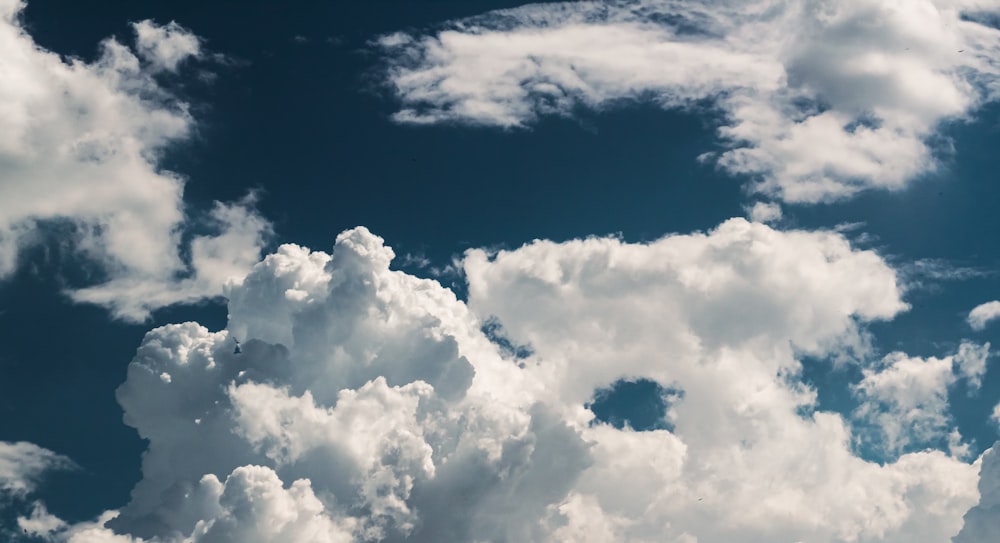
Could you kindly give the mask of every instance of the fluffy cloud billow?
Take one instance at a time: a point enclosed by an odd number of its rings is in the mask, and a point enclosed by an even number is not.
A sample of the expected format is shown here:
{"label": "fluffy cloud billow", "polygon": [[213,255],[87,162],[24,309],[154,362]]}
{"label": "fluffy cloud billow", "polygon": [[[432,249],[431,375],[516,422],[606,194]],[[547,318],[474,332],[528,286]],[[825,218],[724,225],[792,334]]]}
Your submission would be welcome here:
{"label": "fluffy cloud billow", "polygon": [[855,385],[855,391],[863,400],[856,413],[859,418],[871,423],[877,436],[874,440],[877,447],[891,454],[910,448],[923,448],[953,432],[958,435],[949,413],[948,389],[962,378],[972,390],[977,390],[985,373],[990,344],[978,345],[964,340],[954,355],[941,358],[921,359],[898,352],[889,354],[872,367],[864,369],[862,380]]}
{"label": "fluffy cloud billow", "polygon": [[995,538],[1000,528],[1000,454],[996,445],[985,453],[977,463],[980,464],[980,480],[979,485],[980,499],[978,504],[965,515],[962,531],[953,539],[953,543],[983,543]]}
{"label": "fluffy cloud billow", "polygon": [[220,294],[226,279],[243,276],[258,259],[270,225],[253,210],[252,197],[239,202],[219,203],[209,218],[216,230],[196,238],[190,249],[197,256],[190,261],[182,257],[182,239],[188,220],[183,203],[183,177],[160,168],[159,160],[168,147],[189,137],[195,124],[187,105],[158,82],[157,74],[174,71],[204,56],[198,37],[174,22],[162,26],[148,20],[134,23],[135,51],[111,37],[101,43],[96,60],[65,59],[38,46],[21,26],[19,16],[23,3],[13,0],[0,0],[0,133],[0,278],[14,273],[21,249],[37,242],[41,232],[53,224],[70,226],[72,239],[64,240],[82,257],[99,264],[108,281],[68,293],[74,299],[108,306],[118,318],[141,320],[158,307]]}
{"label": "fluffy cloud billow", "polygon": [[[852,420],[817,409],[816,391],[802,380],[801,355],[869,366],[866,324],[906,311],[896,274],[875,252],[854,249],[836,232],[783,231],[734,218],[710,232],[670,236],[641,245],[600,237],[559,243],[539,241],[511,251],[466,253],[463,264],[470,294],[466,304],[438,283],[389,269],[394,253],[364,227],[341,233],[331,254],[285,244],[229,287],[229,327],[215,333],[196,323],[166,325],[147,333],[117,394],[127,422],[149,443],[130,503],[91,523],[64,525],[36,510],[32,521],[52,528],[46,538],[74,543],[171,542],[635,541],[811,541],[942,542],[980,526],[972,506],[990,507],[979,465],[936,449],[905,451],[883,465],[861,459],[852,448]],[[673,391],[661,426],[649,432],[600,423],[586,406],[596,392],[622,379],[650,379]],[[949,359],[959,379],[979,374],[978,350],[970,346]],[[532,353],[513,356],[481,331],[486,322],[501,323],[506,336]]]}
{"label": "fluffy cloud billow", "polygon": [[723,153],[703,155],[727,171],[750,177],[754,190],[791,202],[808,203],[842,199],[869,188],[897,190],[914,178],[937,168],[939,150],[931,141],[943,123],[964,119],[979,106],[996,98],[1000,59],[1000,32],[987,23],[1000,9],[996,1],[938,1],[886,2],[878,0],[720,2],[664,0],[622,0],[610,2],[539,3],[452,22],[432,32],[395,33],[377,41],[387,60],[385,79],[403,104],[394,119],[408,123],[463,123],[503,127],[523,127],[546,115],[570,116],[582,108],[602,110],[633,102],[647,102],[666,108],[698,108],[707,103],[719,113],[718,135],[728,148]]}

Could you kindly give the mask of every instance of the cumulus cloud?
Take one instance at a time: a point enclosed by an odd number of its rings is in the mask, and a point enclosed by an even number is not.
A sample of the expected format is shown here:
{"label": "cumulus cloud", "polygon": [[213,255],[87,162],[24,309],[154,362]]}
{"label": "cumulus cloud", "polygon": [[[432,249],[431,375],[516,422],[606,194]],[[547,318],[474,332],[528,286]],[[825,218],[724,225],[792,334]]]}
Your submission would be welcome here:
{"label": "cumulus cloud", "polygon": [[65,469],[72,469],[76,465],[68,458],[28,442],[12,442],[0,441],[0,492],[22,496],[34,491],[42,474],[50,470]]}
{"label": "cumulus cloud", "polygon": [[995,539],[1000,530],[1000,450],[997,446],[999,442],[986,452],[977,463],[980,467],[980,477],[978,487],[980,498],[978,504],[967,512],[964,518],[964,524],[960,533],[952,539],[953,543],[986,543]]}
{"label": "cumulus cloud", "polygon": [[[117,394],[127,422],[149,443],[130,502],[90,524],[54,525],[52,538],[73,543],[124,542],[433,541],[674,541],[860,541],[938,543],[960,532],[964,513],[977,502],[977,467],[939,450],[907,452],[881,464],[865,461],[852,451],[852,425],[839,414],[816,410],[816,392],[801,380],[801,353],[825,358],[867,357],[865,323],[891,318],[905,309],[894,271],[874,252],[855,249],[836,232],[779,231],[736,218],[707,233],[674,235],[642,245],[601,237],[560,243],[538,241],[509,252],[470,251],[462,261],[470,290],[467,304],[438,283],[388,269],[394,252],[362,227],[340,234],[331,254],[285,244],[228,288],[229,327],[215,333],[196,323],[167,325],[147,333]],[[677,392],[665,414],[668,423],[646,432],[600,423],[587,407],[596,392],[623,378],[648,379]],[[509,340],[533,349],[514,360],[482,330],[485,322],[501,323]]]}
{"label": "cumulus cloud", "polygon": [[750,176],[755,190],[791,202],[819,202],[845,198],[867,188],[900,189],[911,179],[938,167],[931,138],[942,123],[967,117],[980,104],[995,99],[1000,62],[1000,32],[983,22],[1000,8],[995,1],[954,1],[884,2],[877,0],[793,3],[768,0],[735,3],[667,0],[624,0],[612,2],[578,2],[534,4],[450,23],[432,34],[394,33],[378,40],[388,62],[386,78],[403,104],[394,119],[409,123],[465,123],[509,128],[527,126],[543,115],[573,115],[580,107],[601,110],[632,102],[649,102],[665,108],[693,108],[709,102],[720,114],[719,136],[729,148],[717,156],[705,154],[730,173]]}
{"label": "cumulus cloud", "polygon": [[969,342],[962,342],[956,354],[942,358],[929,358],[911,357],[899,352],[888,354],[874,368],[864,368],[863,379],[853,387],[862,402],[855,415],[872,424],[876,431],[875,443],[890,454],[896,454],[912,445],[922,448],[931,445],[935,440],[947,437],[951,440],[951,448],[957,451],[962,449],[949,409],[948,388],[964,377],[971,388],[978,389],[985,373],[990,344],[979,345]]}
{"label": "cumulus cloud", "polygon": [[967,322],[973,330],[979,331],[984,330],[987,324],[1000,316],[1000,301],[993,300],[979,305],[971,310],[967,318]]}
{"label": "cumulus cloud", "polygon": [[191,262],[181,256],[182,237],[190,217],[185,215],[182,197],[184,181],[179,175],[162,169],[157,162],[168,146],[189,137],[194,122],[186,105],[160,84],[154,74],[175,69],[184,61],[201,55],[198,39],[175,23],[161,26],[146,20],[134,25],[137,53],[111,37],[103,42],[94,62],[62,58],[37,46],[19,23],[20,2],[3,0],[0,21],[0,115],[4,120],[0,146],[0,278],[16,270],[18,251],[36,238],[39,231],[53,224],[69,225],[78,254],[101,264],[108,281],[91,289],[69,292],[75,299],[108,305],[118,317],[141,321],[156,307],[221,293],[223,283],[230,277],[242,276],[257,259],[268,225],[252,209],[252,200],[217,205],[211,216],[217,232],[196,238]]}

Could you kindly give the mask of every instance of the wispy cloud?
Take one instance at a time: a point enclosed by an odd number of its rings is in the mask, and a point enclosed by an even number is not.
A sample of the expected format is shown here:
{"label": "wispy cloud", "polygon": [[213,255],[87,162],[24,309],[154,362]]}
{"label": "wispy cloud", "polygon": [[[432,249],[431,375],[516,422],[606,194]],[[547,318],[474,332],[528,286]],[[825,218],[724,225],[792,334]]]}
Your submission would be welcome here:
{"label": "wispy cloud", "polygon": [[[973,267],[963,266],[957,263],[943,259],[931,258],[925,258],[906,261],[898,258],[892,258],[894,268],[898,271],[902,285],[907,291],[928,290],[935,290],[940,288],[941,283],[966,281],[978,278],[988,277],[997,273],[991,270]],[[854,241],[860,243],[864,238],[860,237]]]}
{"label": "wispy cloud", "polygon": [[21,497],[34,491],[42,475],[46,472],[52,470],[60,470],[76,468],[75,464],[68,458],[33,444],[25,442],[10,442],[0,441],[0,492],[10,493]]}
{"label": "wispy cloud", "polygon": [[697,108],[707,103],[719,112],[719,137],[729,148],[717,155],[704,155],[731,173],[750,176],[754,190],[791,202],[819,202],[845,198],[868,188],[899,190],[911,179],[937,167],[934,148],[928,141],[943,122],[965,118],[981,104],[996,98],[1000,71],[1000,31],[976,21],[1000,8],[995,1],[885,3],[879,0],[726,2],[661,0],[624,0],[620,1],[537,4],[452,22],[431,33],[395,33],[377,40],[388,64],[384,75],[403,105],[393,118],[404,123],[461,123],[511,128],[527,126],[543,115],[573,115],[580,107],[601,110],[643,101],[667,108]]}

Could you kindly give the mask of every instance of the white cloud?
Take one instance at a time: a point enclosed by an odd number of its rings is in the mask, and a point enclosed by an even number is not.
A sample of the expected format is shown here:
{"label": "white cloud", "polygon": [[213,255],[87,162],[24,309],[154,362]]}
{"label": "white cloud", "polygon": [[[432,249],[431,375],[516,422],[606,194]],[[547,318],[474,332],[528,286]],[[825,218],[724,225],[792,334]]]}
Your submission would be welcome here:
{"label": "white cloud", "polygon": [[1000,532],[1000,475],[1000,441],[990,449],[986,451],[977,463],[980,467],[980,475],[978,487],[980,496],[979,503],[964,516],[964,524],[960,533],[952,539],[953,543],[988,543],[996,539],[996,534]]}
{"label": "white cloud", "polygon": [[[661,540],[691,535],[707,541],[804,540],[941,541],[959,530],[957,518],[972,496],[966,465],[937,454],[913,453],[879,469],[850,453],[850,431],[838,414],[818,413],[805,420],[796,413],[813,405],[815,393],[798,380],[797,349],[823,356],[864,346],[857,320],[888,318],[903,309],[893,272],[872,252],[852,251],[841,236],[829,233],[777,232],[761,225],[733,219],[708,235],[672,236],[643,247],[600,238],[561,244],[540,242],[493,257],[475,251],[466,259],[470,305],[477,314],[496,314],[514,341],[530,343],[536,352],[526,368],[563,404],[568,418],[585,415],[574,409],[595,388],[622,377],[646,377],[685,391],[683,400],[671,410],[675,434],[648,432],[632,442],[605,427],[583,429],[584,439],[596,441],[594,466],[585,471],[575,492],[597,497],[607,518],[588,513],[586,519],[614,532],[614,540]],[[889,479],[907,480],[912,489],[936,487],[931,481],[954,474],[963,480],[929,503],[904,505]],[[933,502],[954,511],[934,521],[911,514]],[[833,484],[831,472],[846,479]]]}
{"label": "white cloud", "polygon": [[780,205],[772,202],[760,202],[758,201],[748,208],[749,219],[754,222],[769,223],[782,219],[782,211]]}
{"label": "white cloud", "polygon": [[[931,258],[923,258],[910,261],[898,261],[894,263],[904,288],[908,292],[919,290],[938,290],[943,282],[958,282],[992,275],[991,271],[973,267],[962,266],[948,260]],[[863,242],[865,236],[871,237],[866,233],[862,233],[859,237],[855,238],[856,242]]]}
{"label": "white cloud", "polygon": [[1000,301],[993,300],[979,305],[970,311],[967,321],[972,329],[979,331],[983,330],[988,323],[1000,316]]}
{"label": "white cloud", "polygon": [[174,304],[195,302],[201,299],[221,296],[225,285],[232,281],[239,281],[260,259],[260,251],[271,231],[270,223],[254,211],[252,198],[233,204],[216,203],[209,215],[215,234],[195,236],[190,243],[190,274],[186,277],[175,279],[137,274],[120,275],[101,285],[79,289],[69,293],[73,300],[109,307],[115,316],[128,320],[141,321],[154,309]]}
{"label": "white cloud", "polygon": [[22,496],[34,491],[43,473],[52,470],[72,468],[76,466],[70,459],[33,444],[25,442],[12,442],[0,441],[0,492]]}
{"label": "white cloud", "polygon": [[947,387],[954,382],[951,358],[909,358],[903,353],[892,353],[882,361],[884,367],[878,370],[866,369],[863,380],[856,385],[856,391],[864,401],[858,410],[857,416],[872,421],[884,436],[884,445],[890,454],[899,452],[913,442],[923,444],[947,432],[950,419],[947,409]]}
{"label": "white cloud", "polygon": [[860,434],[891,455],[895,455],[914,446],[918,448],[933,446],[935,440],[947,439],[951,450],[962,457],[967,452],[956,429],[949,410],[948,391],[959,379],[964,379],[971,390],[978,390],[985,373],[990,344],[979,344],[963,341],[954,355],[941,358],[928,358],[912,357],[900,352],[890,353],[874,366],[863,369],[863,379],[854,385],[854,390],[862,402],[855,414],[858,419],[872,425],[875,431],[875,436]]}
{"label": "white cloud", "polygon": [[35,501],[32,505],[32,510],[28,517],[18,517],[17,521],[18,527],[24,533],[36,537],[49,538],[54,533],[64,530],[67,526],[65,522],[48,512],[43,503]]}
{"label": "white cloud", "polygon": [[669,108],[690,108],[709,100],[723,114],[719,134],[730,148],[715,158],[723,169],[754,178],[753,189],[792,202],[818,202],[844,198],[868,188],[900,189],[912,178],[938,167],[929,140],[941,123],[961,118],[996,96],[1000,59],[1000,31],[975,21],[1000,9],[998,2],[885,2],[874,0],[793,3],[768,0],[735,3],[634,0],[629,1],[535,4],[454,22],[432,35],[396,33],[379,40],[388,60],[387,77],[403,104],[395,120],[412,123],[454,122],[520,128],[545,115],[571,115],[580,107],[601,110],[641,100]]}
{"label": "white cloud", "polygon": [[308,480],[299,479],[286,488],[273,470],[262,466],[246,466],[235,469],[227,478],[224,485],[210,474],[201,481],[202,487],[209,487],[218,494],[219,508],[215,518],[200,521],[191,538],[192,543],[221,543],[238,541],[249,543],[278,543],[292,541],[307,543],[350,543],[353,539],[350,523],[343,525],[328,517],[324,505],[313,492]]}
{"label": "white cloud", "polygon": [[268,224],[251,209],[252,200],[218,205],[212,214],[221,235],[201,236],[192,248],[197,258],[187,263],[181,256],[181,239],[187,219],[182,206],[183,178],[158,166],[158,160],[168,146],[189,137],[193,123],[186,104],[170,94],[153,76],[157,71],[177,69],[179,62],[200,55],[197,37],[173,23],[163,27],[146,20],[135,25],[139,56],[113,38],[103,41],[96,61],[66,60],[37,46],[18,21],[20,3],[4,0],[0,24],[0,115],[4,120],[0,144],[0,277],[14,272],[19,248],[32,243],[38,231],[54,223],[69,225],[75,232],[73,241],[80,255],[102,264],[109,282],[69,294],[78,300],[106,304],[120,317],[140,321],[155,307],[219,294],[227,278],[243,276],[256,259]]}
{"label": "white cloud", "polygon": [[190,31],[180,26],[174,21],[162,26],[150,20],[144,20],[132,25],[136,35],[136,43],[137,53],[157,70],[176,71],[180,63],[191,58],[198,58],[201,54],[200,39]]}
{"label": "white cloud", "polygon": [[959,430],[957,428],[953,428],[947,437],[947,445],[949,454],[956,458],[964,460],[968,460],[973,457],[971,443],[964,441]]}
{"label": "white cloud", "polygon": [[987,361],[990,355],[989,351],[990,347],[990,343],[978,344],[965,340],[960,343],[958,352],[953,357],[955,373],[966,379],[971,389],[975,390],[979,389],[982,383],[982,379],[986,372]]}
{"label": "white cloud", "polygon": [[[56,537],[72,543],[124,542],[309,541],[674,541],[856,541],[940,543],[960,531],[963,514],[976,502],[976,466],[941,451],[910,452],[878,465],[853,454],[851,425],[840,414],[816,411],[816,392],[802,381],[798,353],[834,358],[866,355],[865,323],[905,311],[895,273],[875,252],[855,250],[836,232],[778,231],[736,218],[709,233],[671,236],[643,245],[605,237],[559,243],[539,241],[513,251],[470,251],[463,262],[469,282],[468,306],[437,283],[388,269],[394,252],[362,227],[339,235],[332,255],[285,244],[229,289],[229,329],[214,333],[195,323],[164,326],[148,332],[117,395],[126,419],[149,444],[130,503],[94,522],[56,528]],[[595,423],[585,404],[597,390],[623,378],[649,378],[679,391],[666,414],[673,430],[637,432]],[[493,318],[515,342],[532,344],[533,354],[514,363],[479,328]],[[241,340],[242,352],[235,355],[233,337]]]}
{"label": "white cloud", "polygon": [[143,539],[124,535],[119,535],[106,528],[105,524],[117,514],[111,510],[102,514],[93,522],[84,522],[70,526],[66,531],[56,533],[51,537],[57,541],[68,543],[144,543]]}

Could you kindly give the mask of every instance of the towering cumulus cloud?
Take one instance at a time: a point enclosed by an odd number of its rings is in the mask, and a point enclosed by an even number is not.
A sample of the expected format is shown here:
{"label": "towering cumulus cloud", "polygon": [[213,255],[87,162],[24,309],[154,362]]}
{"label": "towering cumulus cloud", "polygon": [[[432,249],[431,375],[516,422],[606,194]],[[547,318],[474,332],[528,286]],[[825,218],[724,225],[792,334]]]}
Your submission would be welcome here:
{"label": "towering cumulus cloud", "polygon": [[961,118],[998,94],[1000,31],[984,23],[1000,9],[1000,3],[986,0],[928,0],[905,2],[874,0],[721,2],[709,0],[619,0],[607,2],[541,3],[449,23],[433,35],[394,33],[379,40],[388,61],[386,76],[403,105],[394,118],[407,123],[455,122],[519,128],[544,115],[572,115],[581,108],[606,109],[626,102],[645,101],[667,108],[689,108],[709,104],[720,113],[719,135],[730,148],[717,156],[704,155],[729,172],[751,176],[756,190],[792,202],[817,202],[844,198],[866,188],[899,189],[911,178],[936,168],[935,150],[929,140],[941,123]]}
{"label": "towering cumulus cloud", "polygon": [[[50,537],[71,542],[359,542],[363,541],[654,542],[859,541],[941,543],[961,531],[965,514],[977,501],[977,467],[938,450],[906,452],[884,465],[865,461],[852,452],[852,426],[838,414],[816,410],[816,392],[802,380],[799,357],[866,360],[865,322],[891,318],[905,308],[895,274],[874,252],[854,250],[839,233],[784,231],[734,218],[707,234],[673,235],[648,244],[630,244],[611,238],[536,243],[495,254],[474,250],[464,257],[470,300],[465,304],[436,282],[389,270],[393,252],[363,227],[342,233],[331,255],[285,244],[229,289],[229,328],[215,333],[195,323],[164,326],[147,333],[117,394],[126,419],[148,442],[140,480],[129,504],[93,523],[59,527]],[[672,392],[660,429],[639,431],[598,422],[586,406],[597,391],[623,378],[653,380]],[[500,323],[512,342],[532,348],[514,357],[481,331],[485,322]]]}
{"label": "towering cumulus cloud", "polygon": [[159,158],[170,144],[188,138],[193,122],[186,105],[159,84],[155,74],[172,71],[202,55],[199,39],[174,22],[162,27],[148,20],[134,24],[138,54],[113,38],[103,41],[95,61],[67,60],[38,47],[22,29],[18,19],[22,3],[15,0],[0,0],[0,141],[0,278],[15,271],[19,250],[37,241],[47,227],[72,231],[72,244],[80,255],[100,263],[109,280],[102,284],[69,292],[74,299],[109,306],[117,316],[140,321],[157,307],[221,294],[222,284],[232,276],[243,276],[258,259],[268,224],[252,210],[252,197],[232,204],[218,204],[206,221],[214,232],[195,236],[190,248],[191,259],[181,258],[181,240],[186,219],[182,203],[183,179],[158,167]]}

